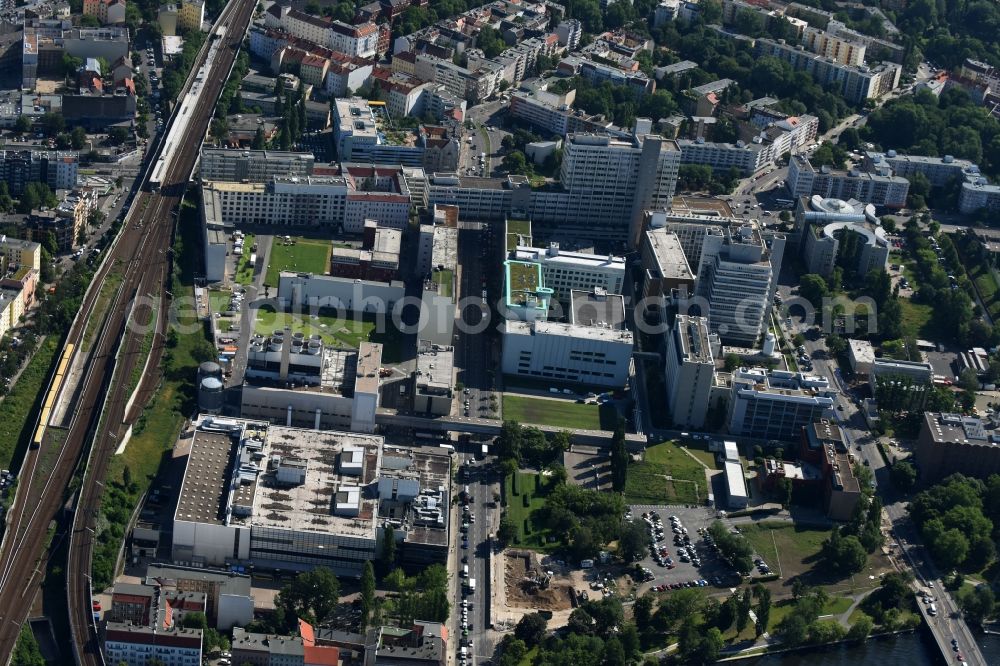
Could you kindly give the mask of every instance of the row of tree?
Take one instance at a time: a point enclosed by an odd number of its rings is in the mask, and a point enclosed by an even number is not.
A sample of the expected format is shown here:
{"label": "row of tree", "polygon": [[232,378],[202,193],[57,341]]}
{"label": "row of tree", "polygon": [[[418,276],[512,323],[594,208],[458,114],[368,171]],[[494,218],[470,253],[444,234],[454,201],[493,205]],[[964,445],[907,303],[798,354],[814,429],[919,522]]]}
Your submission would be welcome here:
{"label": "row of tree", "polygon": [[917,494],[909,504],[909,512],[936,563],[944,570],[955,568],[979,570],[997,557],[995,543],[998,533],[996,526],[1000,524],[1000,475],[992,475],[984,481],[956,474]]}

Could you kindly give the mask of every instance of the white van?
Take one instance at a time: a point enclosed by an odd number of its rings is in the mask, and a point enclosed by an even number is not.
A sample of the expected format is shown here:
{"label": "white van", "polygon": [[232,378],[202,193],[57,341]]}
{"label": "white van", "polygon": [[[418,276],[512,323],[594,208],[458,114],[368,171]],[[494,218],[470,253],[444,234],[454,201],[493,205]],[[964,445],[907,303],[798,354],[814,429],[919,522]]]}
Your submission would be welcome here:
{"label": "white van", "polygon": [[929,608],[929,611],[928,611],[931,616],[936,616],[937,613],[936,604],[932,603]]}
{"label": "white van", "polygon": [[469,575],[469,569],[468,565],[463,565],[463,569],[461,573],[462,576],[467,578]]}

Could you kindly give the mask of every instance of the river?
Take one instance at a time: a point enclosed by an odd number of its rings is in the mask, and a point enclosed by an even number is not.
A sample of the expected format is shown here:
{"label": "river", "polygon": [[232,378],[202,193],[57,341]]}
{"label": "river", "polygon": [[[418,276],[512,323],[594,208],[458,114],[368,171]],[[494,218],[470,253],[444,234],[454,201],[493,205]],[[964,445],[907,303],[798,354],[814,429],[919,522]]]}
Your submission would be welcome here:
{"label": "river", "polygon": [[[768,656],[746,660],[741,663],[763,666],[883,666],[887,664],[904,664],[908,666],[936,666],[943,663],[929,631],[923,628],[919,631],[890,637],[870,639],[863,644],[841,645]],[[991,664],[1000,664],[1000,636],[976,634],[986,661]],[[958,664],[953,658],[949,663]]]}

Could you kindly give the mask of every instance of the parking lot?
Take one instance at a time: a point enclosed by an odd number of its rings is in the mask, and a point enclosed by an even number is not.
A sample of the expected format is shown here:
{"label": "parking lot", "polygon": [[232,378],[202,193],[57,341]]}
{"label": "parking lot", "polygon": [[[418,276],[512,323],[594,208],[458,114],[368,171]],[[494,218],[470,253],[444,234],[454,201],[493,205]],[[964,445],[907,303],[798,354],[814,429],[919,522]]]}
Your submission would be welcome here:
{"label": "parking lot", "polygon": [[[699,530],[706,530],[716,518],[716,510],[706,507],[662,506],[634,505],[630,507],[633,520],[643,522],[643,514],[657,514],[662,524],[662,540],[656,541],[656,548],[662,554],[666,548],[666,556],[661,556],[659,562],[650,548],[639,565],[651,572],[651,577],[642,584],[641,591],[652,589],[666,589],[697,585],[703,587],[728,588],[738,584],[741,579],[734,569],[721,559]],[[677,517],[680,534],[675,533],[670,517]],[[687,535],[682,531],[687,528]]]}

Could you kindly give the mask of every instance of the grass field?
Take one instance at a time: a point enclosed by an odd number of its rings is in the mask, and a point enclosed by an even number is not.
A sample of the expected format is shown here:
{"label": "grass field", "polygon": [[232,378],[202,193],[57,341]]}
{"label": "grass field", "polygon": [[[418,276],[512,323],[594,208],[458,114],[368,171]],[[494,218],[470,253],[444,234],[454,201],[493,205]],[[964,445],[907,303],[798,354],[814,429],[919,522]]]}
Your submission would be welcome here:
{"label": "grass field", "polygon": [[9,393],[0,404],[0,467],[10,468],[16,450],[26,446],[33,433],[36,422],[36,414],[44,397],[44,393],[59,347],[59,339],[50,335],[43,341]]}
{"label": "grass field", "polygon": [[253,234],[246,234],[244,241],[244,246],[246,250],[241,256],[237,264],[235,279],[235,283],[246,285],[252,282],[255,269],[249,265],[250,256],[253,254],[250,250],[253,246],[255,242],[255,238]]}
{"label": "grass field", "polygon": [[322,275],[329,272],[331,245],[330,241],[300,238],[293,238],[289,244],[275,236],[270,252],[269,262],[264,282],[275,289],[278,285],[280,272],[288,270]]}
{"label": "grass field", "polygon": [[904,337],[923,337],[929,335],[928,327],[932,314],[932,309],[931,305],[913,303],[910,299],[900,298],[899,301],[902,312],[902,316],[901,325]]}
{"label": "grass field", "polygon": [[255,309],[254,332],[266,335],[286,327],[290,328],[292,333],[301,332],[306,336],[319,335],[325,344],[333,346],[357,349],[363,340],[383,344],[383,363],[398,363],[401,359],[401,346],[402,336],[391,323],[387,323],[387,330],[381,333],[376,332],[376,321],[346,319],[325,315],[302,315],[291,313],[277,313],[271,310]]}
{"label": "grass field", "polygon": [[[504,494],[508,516],[518,530],[518,546],[547,550],[553,549],[559,544],[546,541],[549,534],[547,529],[538,530],[531,522],[531,517],[534,512],[543,507],[549,490],[544,478],[537,473],[517,472],[504,480]],[[529,494],[529,506],[524,506],[524,494]],[[514,488],[514,475],[518,480]]]}
{"label": "grass field", "polygon": [[706,495],[705,469],[698,461],[693,459],[676,444],[672,442],[666,442],[647,448],[644,461],[629,465],[625,491],[626,502],[630,504],[645,504],[700,503]]}
{"label": "grass field", "polygon": [[993,274],[981,263],[966,263],[968,277],[974,282],[976,287],[983,302],[991,317],[996,318],[1000,317],[1000,300],[998,300],[998,286]]}
{"label": "grass field", "polygon": [[742,525],[740,528],[744,536],[751,544],[756,552],[764,559],[774,572],[780,572],[783,578],[788,579],[812,569],[814,559],[820,551],[823,541],[829,537],[830,531],[799,526],[782,522],[765,522]]}
{"label": "grass field", "polygon": [[514,395],[505,393],[503,397],[503,413],[505,419],[518,421],[523,424],[539,424],[565,428],[569,430],[587,429],[592,430],[614,430],[616,411],[613,406],[583,404],[568,400],[554,400],[524,395]]}

